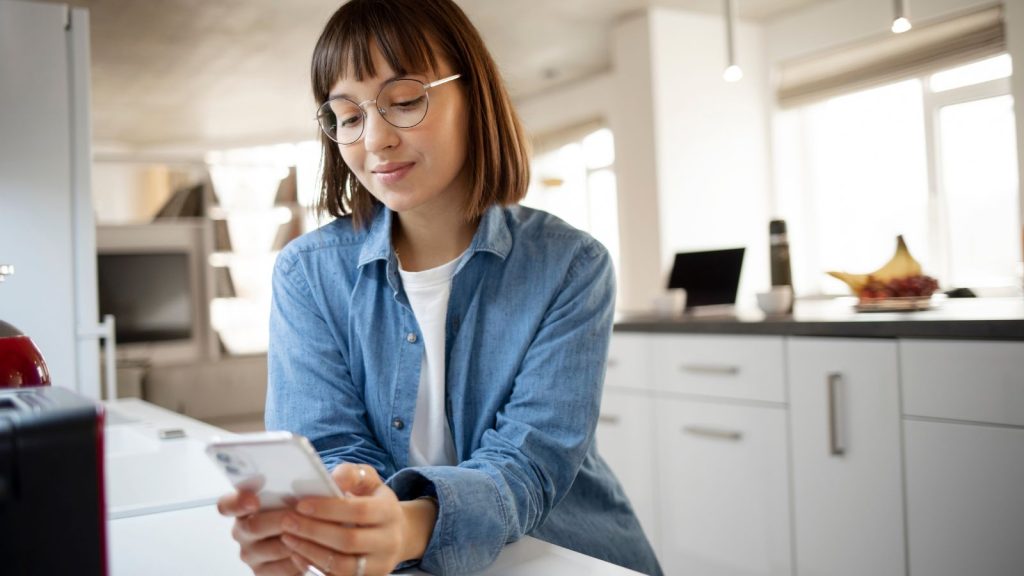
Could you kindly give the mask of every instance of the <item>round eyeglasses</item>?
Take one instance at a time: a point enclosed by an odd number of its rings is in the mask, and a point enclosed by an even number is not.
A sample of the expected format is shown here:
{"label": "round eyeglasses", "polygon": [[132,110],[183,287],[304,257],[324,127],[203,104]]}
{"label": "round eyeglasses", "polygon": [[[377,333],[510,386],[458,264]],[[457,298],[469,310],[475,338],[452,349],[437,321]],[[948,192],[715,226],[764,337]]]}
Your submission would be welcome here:
{"label": "round eyeglasses", "polygon": [[428,94],[430,89],[460,78],[461,74],[456,74],[428,83],[408,78],[401,78],[388,81],[381,88],[376,98],[359,103],[345,96],[337,96],[321,104],[317,113],[317,119],[321,128],[330,139],[342,145],[351,144],[359,140],[363,133],[366,119],[365,105],[372,103],[384,120],[397,128],[411,128],[422,122],[426,115],[429,105],[429,98]]}

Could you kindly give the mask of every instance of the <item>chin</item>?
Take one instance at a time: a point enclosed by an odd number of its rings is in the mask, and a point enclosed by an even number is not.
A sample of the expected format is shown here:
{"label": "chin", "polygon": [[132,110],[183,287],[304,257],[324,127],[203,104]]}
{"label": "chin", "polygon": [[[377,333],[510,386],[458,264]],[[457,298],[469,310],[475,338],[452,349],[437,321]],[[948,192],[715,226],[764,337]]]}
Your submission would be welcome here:
{"label": "chin", "polygon": [[399,213],[405,212],[414,209],[423,204],[422,200],[413,196],[412,194],[392,191],[389,190],[379,194],[375,193],[374,196],[386,207],[394,212]]}

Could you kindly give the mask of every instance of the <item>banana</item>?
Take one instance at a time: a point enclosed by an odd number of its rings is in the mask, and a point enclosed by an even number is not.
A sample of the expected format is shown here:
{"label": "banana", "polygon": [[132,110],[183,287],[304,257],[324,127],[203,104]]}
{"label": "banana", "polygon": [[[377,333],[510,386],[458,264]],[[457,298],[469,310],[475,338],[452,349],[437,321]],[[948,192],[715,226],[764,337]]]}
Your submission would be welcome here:
{"label": "banana", "polygon": [[874,272],[868,274],[881,282],[887,282],[894,279],[920,275],[922,271],[920,263],[916,261],[910,253],[901,234],[897,239],[897,249],[891,260]]}
{"label": "banana", "polygon": [[896,251],[890,260],[880,268],[873,272],[866,274],[853,274],[829,270],[828,274],[846,283],[855,294],[859,294],[869,281],[876,280],[884,283],[894,279],[920,275],[922,271],[920,263],[913,258],[902,236],[897,237],[897,246]]}
{"label": "banana", "polygon": [[869,281],[869,275],[865,274],[852,274],[844,272],[833,271],[829,271],[828,274],[846,283],[855,294],[859,294]]}

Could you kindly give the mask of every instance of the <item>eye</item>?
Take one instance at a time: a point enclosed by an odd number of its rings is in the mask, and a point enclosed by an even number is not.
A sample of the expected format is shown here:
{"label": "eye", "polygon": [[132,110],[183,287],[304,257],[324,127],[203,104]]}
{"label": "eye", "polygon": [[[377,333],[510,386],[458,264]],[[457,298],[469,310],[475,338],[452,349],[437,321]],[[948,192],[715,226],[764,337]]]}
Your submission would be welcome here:
{"label": "eye", "polygon": [[418,97],[403,101],[395,102],[391,105],[400,108],[414,108],[422,105],[426,98],[426,96],[424,95]]}
{"label": "eye", "polygon": [[340,118],[340,128],[348,128],[356,126],[361,122],[363,116],[356,114],[358,115],[351,115],[344,117]]}

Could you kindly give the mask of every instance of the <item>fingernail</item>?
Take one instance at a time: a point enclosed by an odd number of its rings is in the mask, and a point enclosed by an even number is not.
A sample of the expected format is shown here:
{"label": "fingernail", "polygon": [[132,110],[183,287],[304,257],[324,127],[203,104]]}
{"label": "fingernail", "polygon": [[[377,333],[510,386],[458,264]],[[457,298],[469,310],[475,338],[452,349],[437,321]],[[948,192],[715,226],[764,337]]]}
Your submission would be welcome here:
{"label": "fingernail", "polygon": [[290,548],[294,548],[296,544],[296,540],[292,536],[288,535],[282,535],[281,540],[286,546]]}
{"label": "fingernail", "polygon": [[310,503],[305,501],[301,501],[297,506],[298,512],[305,514],[313,514],[314,506]]}
{"label": "fingernail", "polygon": [[295,530],[299,527],[295,519],[287,515],[282,522],[282,527],[287,530]]}

